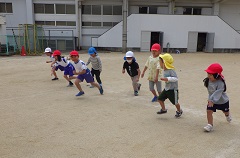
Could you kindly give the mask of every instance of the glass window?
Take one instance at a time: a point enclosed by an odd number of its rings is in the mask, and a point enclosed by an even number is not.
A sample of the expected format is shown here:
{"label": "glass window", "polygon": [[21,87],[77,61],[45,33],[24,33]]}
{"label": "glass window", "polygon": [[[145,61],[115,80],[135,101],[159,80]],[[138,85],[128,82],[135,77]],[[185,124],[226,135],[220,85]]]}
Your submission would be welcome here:
{"label": "glass window", "polygon": [[57,49],[56,48],[56,41],[54,40],[48,40],[48,46],[53,50]]}
{"label": "glass window", "polygon": [[56,4],[56,14],[66,14],[65,8],[65,4]]}
{"label": "glass window", "polygon": [[192,8],[184,8],[183,13],[185,15],[191,15],[192,13]]}
{"label": "glass window", "polygon": [[66,26],[66,21],[56,21],[56,26]]}
{"label": "glass window", "polygon": [[35,21],[35,24],[40,25],[44,25],[44,21]]}
{"label": "glass window", "polygon": [[112,22],[103,22],[103,26],[108,26],[112,27]]}
{"label": "glass window", "polygon": [[193,8],[193,15],[201,15],[201,8]]}
{"label": "glass window", "polygon": [[76,22],[74,21],[67,21],[67,24],[65,25],[70,26],[76,26]]}
{"label": "glass window", "polygon": [[86,5],[82,6],[82,14],[91,14],[91,6],[89,5]]}
{"label": "glass window", "polygon": [[66,50],[73,50],[74,49],[74,45],[73,40],[66,40]]}
{"label": "glass window", "polygon": [[92,5],[92,15],[101,15],[101,6],[99,5]]}
{"label": "glass window", "polygon": [[6,12],[5,7],[5,3],[0,3],[0,13],[5,13]]}
{"label": "glass window", "polygon": [[157,14],[157,7],[149,7],[149,14]]}
{"label": "glass window", "polygon": [[103,6],[103,15],[112,15],[112,6]]}
{"label": "glass window", "polygon": [[45,14],[54,14],[54,5],[52,4],[45,4]]}
{"label": "glass window", "polygon": [[34,13],[44,13],[44,4],[34,4]]}
{"label": "glass window", "polygon": [[122,15],[122,6],[113,6],[113,15]]}
{"label": "glass window", "polygon": [[117,22],[113,22],[113,26],[117,25],[119,23]]}
{"label": "glass window", "polygon": [[91,26],[91,22],[82,22],[82,26]]}
{"label": "glass window", "polygon": [[6,12],[9,13],[13,13],[12,8],[12,3],[6,3]]}
{"label": "glass window", "polygon": [[101,22],[92,22],[92,26],[101,26]]}
{"label": "glass window", "polygon": [[45,21],[45,25],[50,25],[55,26],[55,21]]}
{"label": "glass window", "polygon": [[147,14],[148,12],[148,7],[139,7],[139,13],[142,14]]}
{"label": "glass window", "polygon": [[75,5],[66,5],[66,14],[75,14]]}

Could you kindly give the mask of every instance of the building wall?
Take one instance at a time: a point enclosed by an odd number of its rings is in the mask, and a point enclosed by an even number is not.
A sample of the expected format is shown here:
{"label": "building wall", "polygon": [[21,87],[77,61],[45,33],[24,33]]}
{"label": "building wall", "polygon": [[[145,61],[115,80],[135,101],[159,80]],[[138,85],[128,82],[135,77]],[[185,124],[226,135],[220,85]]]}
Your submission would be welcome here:
{"label": "building wall", "polygon": [[[164,32],[163,47],[166,47],[167,43],[170,43],[171,48],[187,48],[188,40],[188,32],[191,31],[196,32],[200,32],[215,33],[214,48],[217,49],[226,48],[230,48],[235,49],[240,47],[240,34],[234,30],[217,16],[181,15],[165,15],[133,14],[128,17],[128,30],[127,43],[128,47],[133,48],[141,48],[141,31]],[[122,25],[121,23],[98,38],[98,47],[121,47],[122,33]]]}

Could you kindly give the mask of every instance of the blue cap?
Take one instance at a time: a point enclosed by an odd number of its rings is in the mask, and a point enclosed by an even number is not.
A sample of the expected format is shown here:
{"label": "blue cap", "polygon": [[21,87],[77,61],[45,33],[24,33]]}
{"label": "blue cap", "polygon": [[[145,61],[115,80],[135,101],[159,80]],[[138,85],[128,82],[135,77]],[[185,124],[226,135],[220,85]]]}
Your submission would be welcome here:
{"label": "blue cap", "polygon": [[97,53],[95,48],[94,47],[90,47],[88,50],[88,54],[90,55],[96,53]]}

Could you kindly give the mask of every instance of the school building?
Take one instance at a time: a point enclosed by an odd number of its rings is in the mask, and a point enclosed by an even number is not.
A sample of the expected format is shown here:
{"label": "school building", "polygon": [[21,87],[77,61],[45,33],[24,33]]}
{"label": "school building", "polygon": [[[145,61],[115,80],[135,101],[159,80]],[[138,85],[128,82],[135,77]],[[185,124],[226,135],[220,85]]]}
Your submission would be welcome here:
{"label": "school building", "polygon": [[[240,52],[240,0],[134,0],[38,0],[0,0],[0,43],[3,44],[7,42],[3,37],[7,35],[12,37],[15,44],[20,44],[15,38],[20,36],[28,31],[27,37],[31,32],[31,35],[36,36],[43,41],[44,46],[48,46],[54,49],[65,50],[82,49],[86,49],[90,46],[93,46],[100,50],[126,51],[124,50],[149,51],[150,47],[153,43],[160,43],[165,51],[172,52],[179,50],[182,52]],[[30,43],[35,41],[24,37],[20,43],[29,41]],[[37,24],[37,30],[34,29]]]}

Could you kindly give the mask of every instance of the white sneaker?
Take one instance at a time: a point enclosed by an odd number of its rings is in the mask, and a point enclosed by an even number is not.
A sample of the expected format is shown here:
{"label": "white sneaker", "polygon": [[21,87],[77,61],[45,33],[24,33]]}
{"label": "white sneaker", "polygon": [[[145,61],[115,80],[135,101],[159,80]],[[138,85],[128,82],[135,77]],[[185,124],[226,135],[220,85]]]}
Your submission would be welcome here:
{"label": "white sneaker", "polygon": [[232,120],[232,119],[231,115],[227,115],[229,116],[226,116],[226,120],[230,123]]}
{"label": "white sneaker", "polygon": [[212,131],[213,130],[213,126],[210,124],[208,124],[208,125],[204,127],[204,130],[208,132]]}

